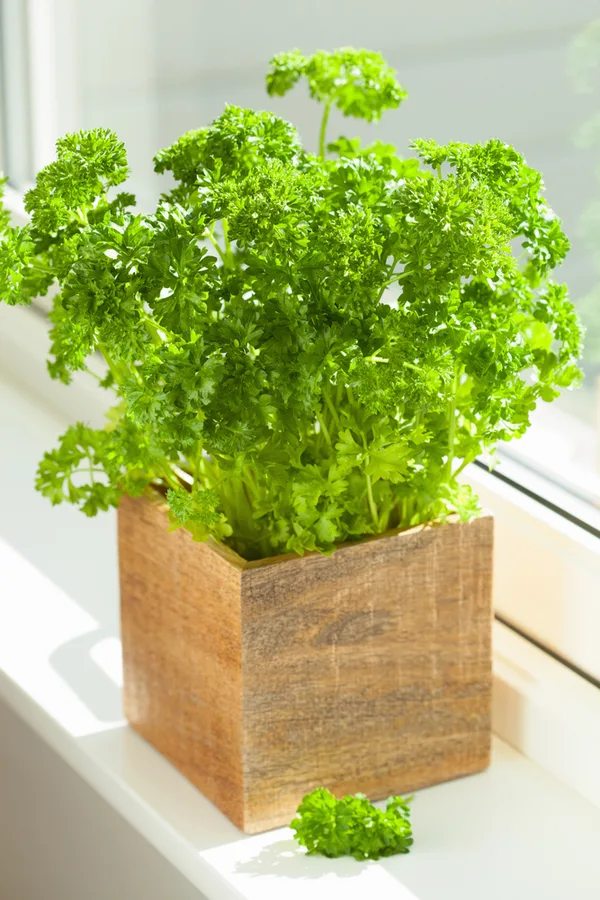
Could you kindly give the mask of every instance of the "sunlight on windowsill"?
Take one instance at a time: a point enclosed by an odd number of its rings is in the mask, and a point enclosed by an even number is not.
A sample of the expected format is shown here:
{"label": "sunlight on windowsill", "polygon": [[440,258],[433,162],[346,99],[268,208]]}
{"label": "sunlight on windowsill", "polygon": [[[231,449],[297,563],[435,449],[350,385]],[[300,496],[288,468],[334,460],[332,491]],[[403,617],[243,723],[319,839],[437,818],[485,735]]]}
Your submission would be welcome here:
{"label": "sunlight on windowsill", "polygon": [[102,633],[98,622],[61,589],[41,573],[6,542],[0,540],[0,614],[6,625],[0,633],[0,669],[16,682],[72,736],[81,737],[113,729],[125,724],[121,706],[120,687],[122,683],[120,642],[117,636]]}

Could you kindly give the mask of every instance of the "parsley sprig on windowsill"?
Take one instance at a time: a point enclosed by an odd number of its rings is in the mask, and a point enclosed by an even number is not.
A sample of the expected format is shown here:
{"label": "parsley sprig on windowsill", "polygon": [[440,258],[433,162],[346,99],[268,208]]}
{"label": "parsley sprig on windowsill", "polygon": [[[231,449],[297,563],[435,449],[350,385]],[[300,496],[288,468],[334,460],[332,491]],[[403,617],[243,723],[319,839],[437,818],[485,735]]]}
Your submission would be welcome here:
{"label": "parsley sprig on windowsill", "polygon": [[307,848],[308,855],[317,854],[332,858],[348,855],[358,860],[375,860],[393,855],[408,853],[413,843],[409,801],[397,796],[389,798],[384,810],[377,808],[362,794],[348,795],[338,800],[326,788],[318,788],[304,797],[290,826],[298,843]]}
{"label": "parsley sprig on windowsill", "polygon": [[40,463],[37,486],[54,503],[73,502],[89,515],[156,487],[167,499],[173,524],[185,526],[198,540],[212,534],[248,558],[317,549],[327,553],[343,541],[458,515],[467,519],[477,513],[477,501],[457,476],[481,452],[524,433],[538,400],[548,401],[578,382],[581,329],[565,288],[550,277],[568,251],[568,241],[542,194],[542,180],[516,150],[496,140],[474,145],[414,141],[415,158],[402,159],[391,145],[342,138],[327,143],[329,110],[374,121],[406,95],[379,54],[347,49],[305,57],[297,51],[275,57],[266,76],[269,93],[283,95],[302,78],[323,109],[318,156],[305,151],[295,127],[272,114],[229,106],[209,127],[188,133],[154,158],[157,172],[170,172],[176,183],[151,215],[136,214],[132,195],[113,191],[129,174],[125,148],[113,133],[100,129],[69,135],[57,142],[57,159],[41,171],[25,202],[32,221],[15,229],[0,215],[0,299],[21,304],[59,284],[53,303],[50,375],[67,383],[95,351],[104,355],[109,371],[101,386],[117,395],[106,431],[73,425]]}

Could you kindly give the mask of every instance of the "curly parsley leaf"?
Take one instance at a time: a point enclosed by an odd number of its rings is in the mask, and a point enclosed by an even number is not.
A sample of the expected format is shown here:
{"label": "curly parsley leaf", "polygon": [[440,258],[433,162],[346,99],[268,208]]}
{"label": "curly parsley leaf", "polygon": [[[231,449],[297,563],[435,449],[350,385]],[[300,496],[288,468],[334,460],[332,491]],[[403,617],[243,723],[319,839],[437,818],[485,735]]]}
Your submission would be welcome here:
{"label": "curly parsley leaf", "polygon": [[311,97],[326,105],[334,104],[343,114],[373,121],[378,120],[386,109],[397,108],[406,96],[406,92],[399,84],[392,69],[387,65],[381,54],[363,49],[343,48],[332,52],[320,51],[307,58],[297,50],[276,55],[271,61],[266,79],[267,93],[280,96],[288,92],[302,77],[306,77]]}
{"label": "curly parsley leaf", "polygon": [[57,141],[57,159],[44,168],[37,176],[36,184],[25,196],[25,209],[30,213],[33,229],[41,233],[55,234],[61,227],[67,226],[72,217],[85,215],[85,209],[92,206],[97,199],[105,195],[109,187],[119,184],[125,180],[128,174],[127,156],[124,145],[113,132],[107,129],[100,128],[67,135]]}

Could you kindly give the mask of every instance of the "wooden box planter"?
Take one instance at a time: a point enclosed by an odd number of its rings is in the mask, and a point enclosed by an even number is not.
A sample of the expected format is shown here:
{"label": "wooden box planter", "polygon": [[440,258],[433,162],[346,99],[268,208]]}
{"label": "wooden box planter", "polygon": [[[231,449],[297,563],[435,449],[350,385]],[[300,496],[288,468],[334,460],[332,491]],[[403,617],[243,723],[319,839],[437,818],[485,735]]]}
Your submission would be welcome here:
{"label": "wooden box planter", "polygon": [[133,728],[164,755],[239,827],[250,833],[289,823],[304,793],[322,784],[338,795],[361,790],[374,800],[482,770],[488,765],[490,748],[492,519],[487,515],[474,521],[412,530],[346,546],[331,555],[284,556],[249,563],[214,542],[196,543],[184,529],[168,534],[165,512],[147,500],[124,499],[119,512],[119,531],[125,712]]}

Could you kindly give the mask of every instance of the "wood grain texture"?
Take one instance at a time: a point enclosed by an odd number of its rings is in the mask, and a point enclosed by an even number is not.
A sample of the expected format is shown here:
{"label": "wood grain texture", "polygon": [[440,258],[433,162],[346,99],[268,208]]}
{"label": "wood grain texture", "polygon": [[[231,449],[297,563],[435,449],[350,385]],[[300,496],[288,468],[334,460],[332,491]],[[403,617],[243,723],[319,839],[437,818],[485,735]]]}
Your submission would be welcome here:
{"label": "wood grain texture", "polygon": [[119,559],[121,594],[121,622],[124,674],[124,711],[132,727],[154,746],[236,824],[243,824],[241,616],[241,570],[206,544],[196,543],[183,528],[169,534],[166,514],[148,500],[125,498],[119,508]]}
{"label": "wood grain texture", "polygon": [[123,645],[125,668],[125,711],[134,728],[166,756],[237,825],[250,833],[289,823],[304,792],[322,784],[338,795],[361,790],[374,800],[479,771],[489,763],[491,720],[491,609],[492,519],[488,515],[472,522],[422,528],[346,546],[329,557],[314,554],[247,563],[228,550],[194,542],[184,530],[168,534],[164,512],[146,500],[124,500],[119,513]]}

